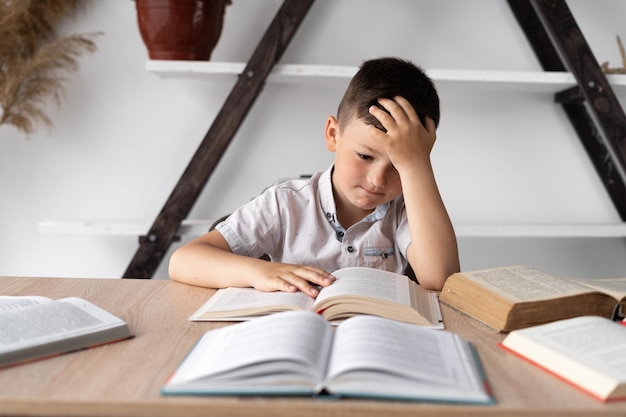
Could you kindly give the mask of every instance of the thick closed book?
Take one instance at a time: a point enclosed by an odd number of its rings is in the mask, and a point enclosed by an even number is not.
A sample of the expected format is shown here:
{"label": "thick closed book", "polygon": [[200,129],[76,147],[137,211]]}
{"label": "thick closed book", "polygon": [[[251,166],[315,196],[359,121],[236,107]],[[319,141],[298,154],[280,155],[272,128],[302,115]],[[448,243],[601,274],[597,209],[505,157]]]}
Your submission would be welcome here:
{"label": "thick closed book", "polygon": [[305,395],[341,397],[357,397],[402,400],[490,404],[493,400],[477,354],[472,345],[457,335],[443,330],[427,329],[414,325],[374,316],[358,316],[349,318],[336,327],[317,314],[305,310],[279,313],[209,331],[204,334],[164,385],[161,392],[166,395]]}
{"label": "thick closed book", "polygon": [[584,315],[596,315],[610,319],[623,317],[626,294],[626,278],[586,279],[558,276],[524,265],[509,266],[473,271],[464,271],[451,275],[445,283],[440,295],[440,300],[445,303],[499,331],[506,332],[517,329]]}
{"label": "thick closed book", "polygon": [[337,278],[331,285],[322,288],[315,299],[302,292],[264,292],[251,288],[236,288],[232,287],[220,289],[200,308],[189,318],[193,321],[242,321],[282,311],[303,310],[317,312],[330,322],[339,322],[355,315],[375,315],[426,327],[439,328],[444,327],[437,293],[423,288],[404,275],[366,267],[352,267],[338,270],[332,273]]}
{"label": "thick closed book", "polygon": [[581,390],[601,401],[609,401],[626,400],[626,327],[609,319],[596,316],[581,316],[513,331],[505,337],[500,346]]}
{"label": "thick closed book", "polygon": [[130,330],[123,320],[84,299],[73,297],[56,300],[38,296],[25,297],[7,296],[0,296],[0,367],[12,365],[114,342],[132,337]]}

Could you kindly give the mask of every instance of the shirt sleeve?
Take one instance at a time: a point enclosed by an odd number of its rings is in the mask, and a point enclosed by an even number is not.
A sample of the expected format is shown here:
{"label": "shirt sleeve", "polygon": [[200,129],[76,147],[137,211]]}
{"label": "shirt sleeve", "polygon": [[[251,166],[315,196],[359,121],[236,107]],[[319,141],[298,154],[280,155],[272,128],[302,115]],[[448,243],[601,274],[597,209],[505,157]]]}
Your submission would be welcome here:
{"label": "shirt sleeve", "polygon": [[397,226],[395,236],[396,244],[401,253],[405,260],[407,259],[407,249],[411,242],[411,239],[408,221],[405,207],[403,199],[400,198],[397,202],[398,204],[396,208],[397,212]]}
{"label": "shirt sleeve", "polygon": [[266,191],[238,209],[222,222],[216,226],[216,230],[220,232],[229,245],[233,253],[251,257],[258,257],[272,252],[272,248],[278,247],[282,238],[280,231],[281,216],[276,196],[276,187],[270,187]]}

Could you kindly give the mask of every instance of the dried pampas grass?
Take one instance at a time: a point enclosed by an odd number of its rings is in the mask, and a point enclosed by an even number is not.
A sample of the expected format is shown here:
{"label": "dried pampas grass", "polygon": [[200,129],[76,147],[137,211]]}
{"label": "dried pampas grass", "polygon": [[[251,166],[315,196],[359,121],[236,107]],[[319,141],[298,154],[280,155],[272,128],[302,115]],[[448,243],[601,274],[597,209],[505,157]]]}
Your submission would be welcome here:
{"label": "dried pampas grass", "polygon": [[626,53],[621,39],[618,34],[616,38],[620,55],[622,60],[622,68],[610,68],[608,62],[605,62],[601,65],[602,71],[608,74],[626,74]]}
{"label": "dried pampas grass", "polygon": [[0,104],[2,111],[0,118],[0,126],[4,124],[13,126],[28,136],[34,132],[39,124],[45,125],[48,129],[52,129],[52,121],[44,110],[46,103],[51,100],[60,105],[64,92],[62,73],[76,71],[78,67],[77,58],[85,52],[93,53],[96,49],[94,39],[99,33],[85,34],[76,34],[56,39],[54,29],[56,24],[69,13],[76,11],[81,5],[81,0],[0,0]]}

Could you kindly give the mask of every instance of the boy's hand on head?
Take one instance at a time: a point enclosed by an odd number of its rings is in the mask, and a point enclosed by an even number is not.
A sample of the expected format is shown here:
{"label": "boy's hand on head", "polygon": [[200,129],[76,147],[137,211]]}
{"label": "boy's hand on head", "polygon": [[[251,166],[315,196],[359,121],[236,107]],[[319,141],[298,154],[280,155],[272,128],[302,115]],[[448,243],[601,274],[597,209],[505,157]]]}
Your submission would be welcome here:
{"label": "boy's hand on head", "polygon": [[259,275],[251,280],[251,286],[262,291],[279,291],[292,292],[301,291],[315,298],[319,292],[316,286],[328,286],[336,279],[329,273],[317,267],[296,265],[274,262],[264,262]]}
{"label": "boy's hand on head", "polygon": [[426,117],[425,127],[421,122],[412,105],[404,97],[398,96],[393,99],[382,98],[378,100],[379,104],[386,109],[389,113],[376,106],[371,106],[369,110],[372,115],[377,118],[388,132],[384,132],[373,125],[369,127],[372,136],[381,142],[395,168],[400,171],[404,167],[413,167],[416,160],[429,160],[431,151],[436,139],[436,130],[435,123],[430,117]]}

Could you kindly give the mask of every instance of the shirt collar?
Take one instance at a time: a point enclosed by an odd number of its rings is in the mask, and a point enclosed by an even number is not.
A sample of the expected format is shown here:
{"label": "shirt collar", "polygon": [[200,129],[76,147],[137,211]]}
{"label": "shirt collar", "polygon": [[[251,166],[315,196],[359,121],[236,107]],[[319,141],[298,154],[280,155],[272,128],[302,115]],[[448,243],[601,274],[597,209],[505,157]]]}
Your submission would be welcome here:
{"label": "shirt collar", "polygon": [[331,177],[334,165],[332,165],[325,171],[324,171],[320,177],[318,186],[319,198],[321,207],[327,219],[333,228],[337,228],[339,226],[336,217],[336,206],[335,204]]}

